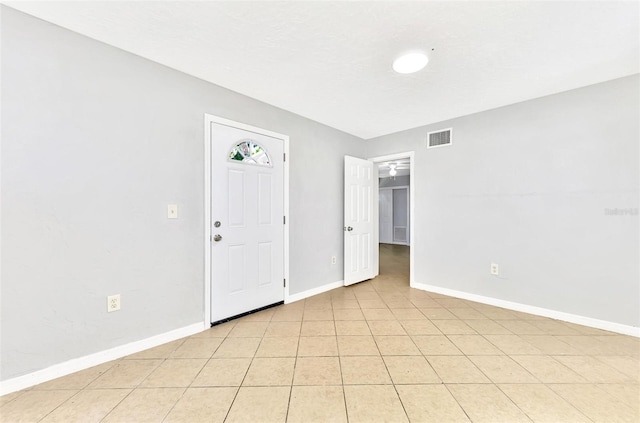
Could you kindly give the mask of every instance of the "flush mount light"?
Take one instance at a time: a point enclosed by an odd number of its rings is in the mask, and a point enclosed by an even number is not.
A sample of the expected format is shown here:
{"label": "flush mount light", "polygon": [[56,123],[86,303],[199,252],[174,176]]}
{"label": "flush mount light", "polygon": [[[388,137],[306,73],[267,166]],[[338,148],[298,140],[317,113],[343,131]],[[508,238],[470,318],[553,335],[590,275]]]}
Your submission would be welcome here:
{"label": "flush mount light", "polygon": [[406,54],[396,59],[393,63],[393,69],[397,72],[403,74],[413,73],[418,71],[425,67],[428,62],[428,57],[424,54],[415,52]]}

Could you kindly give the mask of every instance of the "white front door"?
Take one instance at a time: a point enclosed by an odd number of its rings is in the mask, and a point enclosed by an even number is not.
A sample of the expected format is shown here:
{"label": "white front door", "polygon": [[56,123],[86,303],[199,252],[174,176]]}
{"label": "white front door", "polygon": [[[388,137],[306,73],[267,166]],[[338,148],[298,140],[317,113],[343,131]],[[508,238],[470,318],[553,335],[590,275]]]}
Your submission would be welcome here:
{"label": "white front door", "polygon": [[283,281],[284,277],[284,168],[283,164],[284,140],[219,123],[211,122],[211,129],[211,252],[211,322],[216,322],[283,301],[284,297]]}
{"label": "white front door", "polygon": [[379,274],[378,261],[378,238],[377,234],[378,218],[377,196],[378,190],[378,179],[377,168],[372,162],[354,157],[345,156],[344,198],[344,285],[350,285],[354,283],[373,278]]}

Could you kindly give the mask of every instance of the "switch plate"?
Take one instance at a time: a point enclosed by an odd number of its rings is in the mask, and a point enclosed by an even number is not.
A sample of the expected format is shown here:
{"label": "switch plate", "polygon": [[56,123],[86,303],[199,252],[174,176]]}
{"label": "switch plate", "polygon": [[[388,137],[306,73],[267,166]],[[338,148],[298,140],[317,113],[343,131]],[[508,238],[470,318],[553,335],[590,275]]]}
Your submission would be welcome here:
{"label": "switch plate", "polygon": [[169,204],[168,207],[168,218],[171,219],[177,219],[178,217],[178,208],[177,204]]}
{"label": "switch plate", "polygon": [[120,299],[120,294],[115,294],[117,295],[112,295],[107,297],[107,310],[108,312],[112,312],[120,310],[121,306]]}
{"label": "switch plate", "polygon": [[337,258],[336,256],[332,256],[331,259],[331,264],[334,265],[337,263]]}
{"label": "switch plate", "polygon": [[499,268],[498,264],[494,263],[491,263],[490,272],[493,275],[499,275]]}

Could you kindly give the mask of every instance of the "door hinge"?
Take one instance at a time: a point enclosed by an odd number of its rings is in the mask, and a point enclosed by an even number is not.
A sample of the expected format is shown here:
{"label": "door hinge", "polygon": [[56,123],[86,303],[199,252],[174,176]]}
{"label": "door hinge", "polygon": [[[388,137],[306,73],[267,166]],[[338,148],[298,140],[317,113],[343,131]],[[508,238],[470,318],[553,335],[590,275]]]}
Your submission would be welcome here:
{"label": "door hinge", "polygon": [[286,287],[286,279],[283,279],[283,287]]}
{"label": "door hinge", "polygon": [[286,161],[286,153],[283,153],[283,161]]}
{"label": "door hinge", "polygon": [[283,224],[286,224],[286,216],[283,216]]}

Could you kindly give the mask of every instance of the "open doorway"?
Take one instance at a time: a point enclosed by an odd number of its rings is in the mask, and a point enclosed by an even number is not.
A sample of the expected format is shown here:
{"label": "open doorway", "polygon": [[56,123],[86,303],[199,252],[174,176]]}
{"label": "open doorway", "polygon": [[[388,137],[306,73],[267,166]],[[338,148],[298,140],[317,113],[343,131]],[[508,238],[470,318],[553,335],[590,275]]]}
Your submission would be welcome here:
{"label": "open doorway", "polygon": [[379,243],[379,283],[390,284],[396,286],[410,286],[414,284],[413,271],[413,250],[410,246],[413,242],[414,220],[413,206],[414,202],[414,182],[413,175],[415,170],[414,157],[414,152],[407,152],[373,158],[369,159],[378,167],[379,185],[378,205],[379,209],[377,226]]}

